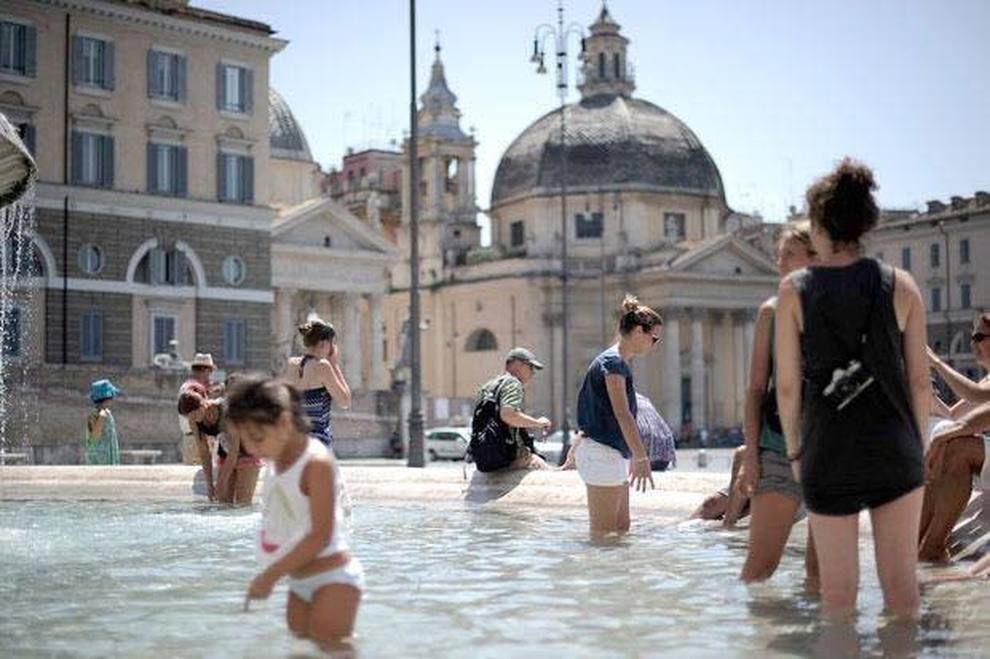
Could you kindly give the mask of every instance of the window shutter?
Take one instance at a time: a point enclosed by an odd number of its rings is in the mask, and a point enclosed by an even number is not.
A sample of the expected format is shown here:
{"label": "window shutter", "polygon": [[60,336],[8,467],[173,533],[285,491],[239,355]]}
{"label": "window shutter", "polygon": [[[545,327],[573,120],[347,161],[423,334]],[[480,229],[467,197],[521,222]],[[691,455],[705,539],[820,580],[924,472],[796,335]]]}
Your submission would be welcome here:
{"label": "window shutter", "polygon": [[147,92],[149,97],[154,97],[160,95],[161,91],[158,87],[156,72],[157,53],[153,50],[149,49],[147,53],[146,63],[147,75]]}
{"label": "window shutter", "polygon": [[149,277],[151,285],[159,285],[165,283],[165,252],[160,248],[153,248],[149,253]]}
{"label": "window shutter", "polygon": [[113,90],[115,86],[114,71],[114,53],[115,51],[113,42],[103,42],[103,67],[102,88],[110,90]]}
{"label": "window shutter", "polygon": [[187,284],[186,275],[186,257],[184,252],[178,249],[173,249],[171,253],[172,257],[173,266],[170,283],[177,286],[183,286]]}
{"label": "window shutter", "polygon": [[243,156],[240,157],[241,167],[241,197],[240,201],[244,203],[253,203],[254,199],[254,158]]}
{"label": "window shutter", "polygon": [[36,127],[32,124],[25,124],[23,131],[22,140],[28,150],[34,157],[36,153],[35,145],[36,137]]}
{"label": "window shutter", "polygon": [[83,39],[78,36],[73,36],[72,41],[72,75],[73,83],[77,84],[81,82],[83,78]]}
{"label": "window shutter", "polygon": [[174,191],[177,196],[184,197],[188,195],[187,182],[188,150],[186,147],[175,147],[175,170]]}
{"label": "window shutter", "polygon": [[25,67],[24,74],[29,77],[36,77],[37,73],[36,57],[37,43],[37,32],[35,26],[26,26],[24,32],[24,63]]}
{"label": "window shutter", "polygon": [[149,142],[146,149],[147,161],[147,192],[157,192],[157,150],[158,146]]}
{"label": "window shutter", "polygon": [[71,179],[72,183],[80,183],[82,176],[83,148],[83,135],[77,131],[72,131],[71,140]]}
{"label": "window shutter", "polygon": [[99,143],[101,151],[100,156],[100,186],[108,188],[112,188],[114,184],[114,140],[112,136],[100,136]]}
{"label": "window shutter", "polygon": [[238,362],[243,364],[246,360],[246,321],[239,321],[237,326],[238,328]]}
{"label": "window shutter", "polygon": [[217,153],[217,196],[220,201],[225,201],[227,198],[225,186],[226,184],[226,159],[223,153]]}
{"label": "window shutter", "polygon": [[98,358],[101,358],[103,354],[103,315],[98,313],[93,314],[92,331],[93,329],[93,355]]}
{"label": "window shutter", "polygon": [[216,69],[216,102],[218,110],[224,110],[224,105],[225,88],[224,81],[224,68],[223,64],[218,63]]}
{"label": "window shutter", "polygon": [[176,90],[176,100],[180,102],[185,102],[187,96],[186,93],[186,58],[183,56],[175,55],[175,62]]}
{"label": "window shutter", "polygon": [[233,348],[232,335],[233,323],[230,321],[224,321],[223,325],[224,349],[224,358],[225,362],[231,363],[234,361],[233,356]]}
{"label": "window shutter", "polygon": [[253,70],[249,69],[241,69],[242,74],[240,79],[242,86],[242,110],[249,115],[253,112]]}

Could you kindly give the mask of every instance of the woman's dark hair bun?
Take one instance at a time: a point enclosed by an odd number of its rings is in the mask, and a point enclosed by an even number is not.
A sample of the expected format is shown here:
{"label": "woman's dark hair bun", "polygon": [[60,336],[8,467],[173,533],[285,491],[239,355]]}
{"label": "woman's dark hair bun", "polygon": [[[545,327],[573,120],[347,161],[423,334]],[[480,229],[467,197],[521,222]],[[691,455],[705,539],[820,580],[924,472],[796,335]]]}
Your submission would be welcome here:
{"label": "woman's dark hair bun", "polygon": [[864,164],[847,157],[838,164],[833,171],[816,181],[807,191],[806,198],[811,222],[823,228],[834,243],[857,243],[862,236],[876,225],[880,214],[872,192],[878,188],[872,170]]}

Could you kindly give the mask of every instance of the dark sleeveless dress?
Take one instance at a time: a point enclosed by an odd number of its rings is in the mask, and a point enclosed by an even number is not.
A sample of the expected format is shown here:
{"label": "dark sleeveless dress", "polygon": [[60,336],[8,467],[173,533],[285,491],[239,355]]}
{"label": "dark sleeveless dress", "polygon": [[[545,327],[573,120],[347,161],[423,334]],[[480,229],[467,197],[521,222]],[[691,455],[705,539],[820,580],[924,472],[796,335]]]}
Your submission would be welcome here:
{"label": "dark sleeveless dress", "polygon": [[[923,447],[911,408],[902,348],[902,335],[898,327],[894,307],[894,269],[866,257],[848,267],[811,267],[794,274],[792,279],[799,293],[803,319],[801,342],[803,384],[801,430],[804,451],[801,461],[801,485],[808,510],[825,515],[846,515],[887,504],[923,484]],[[851,359],[859,359],[876,381],[847,406],[839,411],[821,393],[831,380],[834,369],[845,367]],[[859,349],[863,334],[867,340]]]}
{"label": "dark sleeveless dress", "polygon": [[[318,439],[330,449],[333,445],[333,434],[331,420],[331,414],[332,396],[324,386],[301,390],[302,404],[303,409],[310,422],[310,435]],[[311,355],[303,355],[298,368],[299,377],[302,378],[305,366],[308,361],[316,358]]]}

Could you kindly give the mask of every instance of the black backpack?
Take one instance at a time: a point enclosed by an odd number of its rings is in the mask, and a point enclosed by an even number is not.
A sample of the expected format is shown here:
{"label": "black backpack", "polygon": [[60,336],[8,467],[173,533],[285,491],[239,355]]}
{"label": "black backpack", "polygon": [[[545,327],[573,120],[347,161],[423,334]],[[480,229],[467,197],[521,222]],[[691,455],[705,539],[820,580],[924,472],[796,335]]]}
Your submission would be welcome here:
{"label": "black backpack", "polygon": [[504,376],[495,389],[493,396],[482,395],[476,404],[473,413],[471,437],[467,451],[468,455],[474,462],[480,472],[493,472],[507,467],[517,458],[517,447],[510,428],[500,417],[500,397],[501,389],[505,381]]}

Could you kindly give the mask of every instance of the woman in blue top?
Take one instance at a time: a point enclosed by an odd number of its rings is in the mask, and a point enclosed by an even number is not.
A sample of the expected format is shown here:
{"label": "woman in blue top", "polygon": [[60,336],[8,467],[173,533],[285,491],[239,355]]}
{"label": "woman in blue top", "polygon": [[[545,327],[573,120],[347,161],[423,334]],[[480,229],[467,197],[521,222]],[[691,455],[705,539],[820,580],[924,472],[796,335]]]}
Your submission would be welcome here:
{"label": "woman in blue top", "polygon": [[339,350],[337,346],[335,329],[331,324],[319,319],[313,319],[297,328],[303,339],[304,353],[301,357],[290,357],[286,379],[301,392],[303,409],[311,424],[310,434],[332,449],[333,445],[333,435],[331,423],[331,405],[334,400],[344,409],[350,408],[351,392],[339,365]]}
{"label": "woman in blue top", "polygon": [[578,426],[586,437],[575,449],[575,460],[579,474],[586,484],[591,537],[601,537],[611,533],[626,533],[630,527],[629,504],[629,478],[638,490],[645,491],[647,482],[653,487],[650,459],[646,453],[636,425],[637,402],[629,360],[638,355],[648,353],[660,340],[662,319],[656,311],[639,303],[635,296],[627,295],[622,304],[618,342],[597,356],[588,367],[578,398]]}

